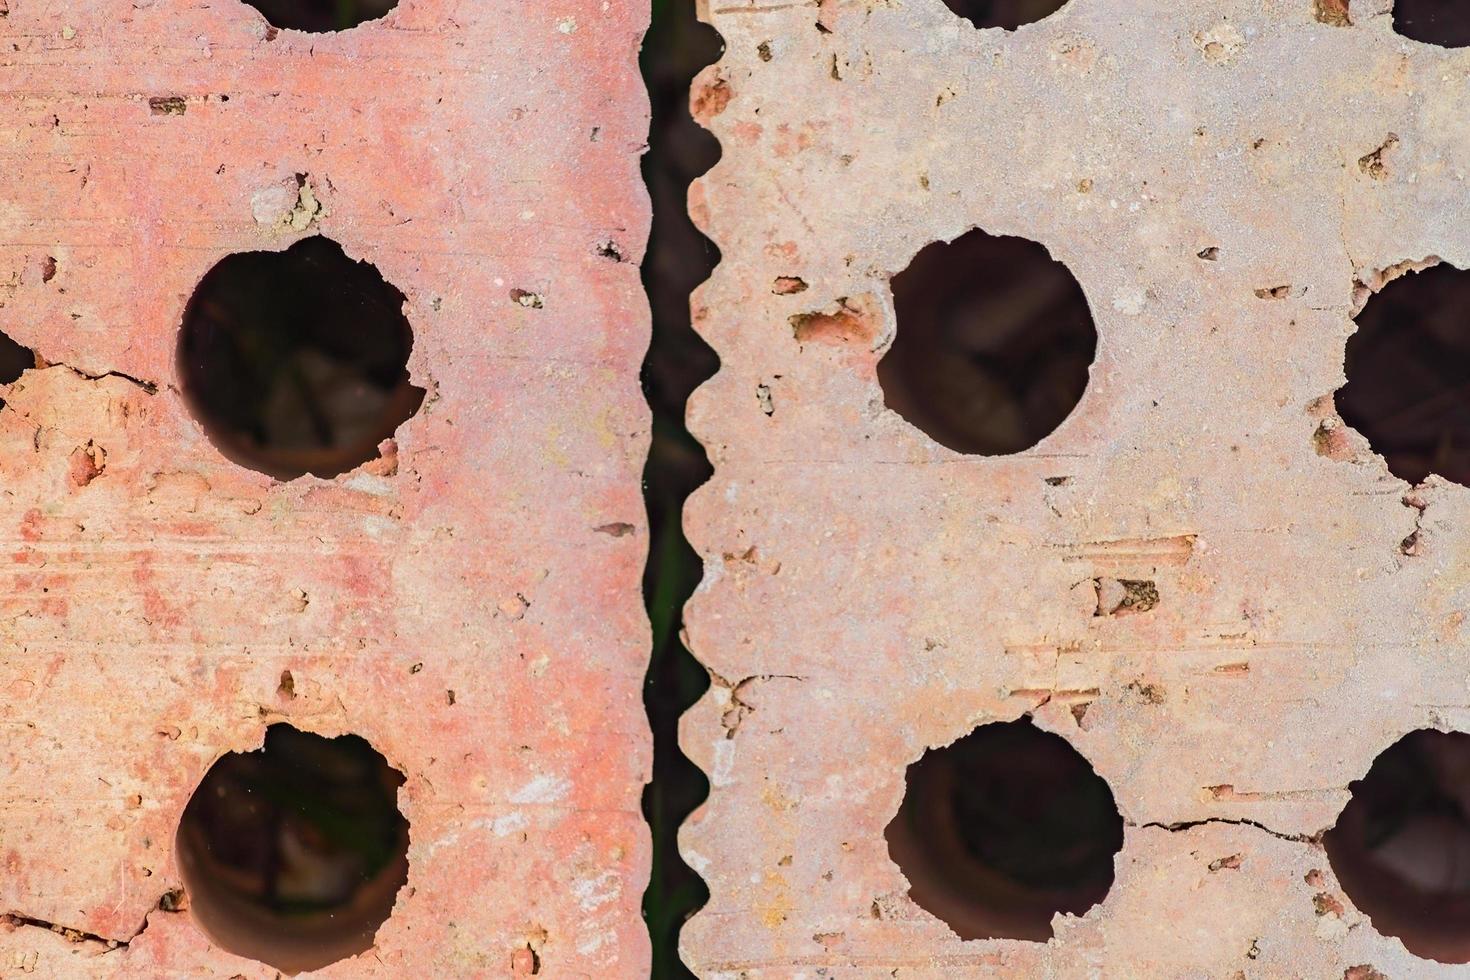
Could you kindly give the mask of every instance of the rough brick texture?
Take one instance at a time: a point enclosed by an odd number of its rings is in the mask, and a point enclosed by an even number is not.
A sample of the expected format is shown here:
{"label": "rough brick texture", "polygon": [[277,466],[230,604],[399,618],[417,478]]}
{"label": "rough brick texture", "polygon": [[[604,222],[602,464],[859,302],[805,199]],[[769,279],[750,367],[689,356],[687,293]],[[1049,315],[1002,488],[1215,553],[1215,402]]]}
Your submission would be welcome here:
{"label": "rough brick texture", "polygon": [[[1362,439],[1332,416],[1354,309],[1385,267],[1434,255],[1466,268],[1467,56],[1394,35],[1385,0],[1352,0],[1350,27],[1319,21],[1312,0],[1080,0],[1017,33],[975,30],[936,0],[859,0],[790,4],[720,0],[703,11],[728,44],[694,101],[725,150],[692,202],[724,260],[696,301],[696,317],[724,367],[693,399],[692,426],[712,454],[716,476],[693,499],[688,524],[707,571],[688,615],[692,650],[717,676],[709,695],[684,718],[683,745],[713,781],[711,798],[682,831],[683,854],[708,880],[713,898],[684,931],[685,957],[700,976],[1336,977],[1365,964],[1393,978],[1458,975],[1377,934],[1341,891],[1312,835],[1334,824],[1352,782],[1402,733],[1421,726],[1465,729],[1470,495],[1433,479],[1414,502]],[[1112,893],[1084,917],[1058,920],[1053,942],[962,941],[913,902],[883,839],[913,760],[988,721],[1027,713],[1074,744],[1109,782],[1128,825]],[[938,446],[885,407],[874,369],[896,330],[887,282],[923,245],[975,228],[1039,240],[1079,278],[1101,337],[1089,389],[1075,413],[1036,449],[1005,458],[963,457]],[[1157,605],[1129,616],[1098,616],[1097,578],[1154,582]],[[796,337],[808,314],[846,310],[843,329]]]}
{"label": "rough brick texture", "polygon": [[[321,976],[493,976],[534,967],[551,976],[646,976],[648,940],[638,912],[649,852],[638,800],[650,761],[640,691],[649,646],[638,586],[645,543],[639,480],[649,426],[636,378],[648,333],[637,269],[648,221],[637,165],[648,119],[635,61],[647,4],[598,0],[404,0],[389,18],[342,34],[278,33],[237,0],[0,0],[0,328],[55,366],[24,374],[0,410],[0,523],[10,556],[0,595],[0,910],[97,937],[78,941],[30,924],[0,928],[0,969],[46,976],[272,976],[274,971],[211,947],[186,916],[154,909],[179,882],[171,849],[177,817],[199,779],[222,752],[254,748],[277,719],[328,735],[358,732],[407,775],[400,806],[412,824],[409,882],[372,952],[322,971]],[[277,249],[320,229],[404,291],[416,338],[409,369],[430,395],[382,461],[337,479],[277,483],[223,459],[188,414],[174,386],[173,349],[184,303],[204,272],[231,251]],[[285,669],[294,675],[294,699],[277,693]],[[541,296],[536,307],[512,299],[513,289]],[[319,208],[294,192],[301,173]]]}

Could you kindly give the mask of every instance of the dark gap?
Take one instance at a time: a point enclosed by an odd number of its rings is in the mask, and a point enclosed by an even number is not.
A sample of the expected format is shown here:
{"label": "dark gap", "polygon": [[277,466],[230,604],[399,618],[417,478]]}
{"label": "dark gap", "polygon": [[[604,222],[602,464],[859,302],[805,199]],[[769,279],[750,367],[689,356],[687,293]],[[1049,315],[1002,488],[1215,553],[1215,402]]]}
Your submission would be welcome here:
{"label": "dark gap", "polygon": [[678,718],[709,688],[708,676],[681,641],[683,607],[702,577],[702,563],[682,532],[684,500],[712,474],[704,449],[685,428],[684,415],[688,395],[716,371],[719,360],[691,326],[690,292],[709,276],[718,260],[718,250],[694,227],[687,210],[688,185],[718,162],[719,142],[694,122],[688,107],[693,76],[724,53],[719,35],[697,19],[695,0],[654,0],[651,27],[644,40],[641,64],[653,111],[648,150],[641,164],[654,207],[651,234],[642,273],[652,312],[652,340],[643,366],[642,383],[653,414],[652,444],[643,479],[651,539],[644,579],[645,600],[652,627],[653,643],[644,699],[654,740],[653,780],[644,790],[644,812],[653,837],[653,866],[643,908],[653,942],[652,980],[693,977],[678,959],[678,934],[684,922],[708,900],[707,887],[679,854],[676,835],[682,822],[707,796],[708,784],[704,774],[682,754],[678,744]]}
{"label": "dark gap", "polygon": [[366,740],[354,735],[327,738],[278,723],[269,727],[262,750],[225,755],[209,770],[183,812],[176,838],[176,853],[191,913],[211,939],[224,949],[289,973],[318,969],[371,948],[378,928],[386,921],[408,874],[409,824],[398,810],[396,796],[405,779]]}
{"label": "dark gap", "polygon": [[1463,0],[1395,0],[1393,12],[1393,28],[1398,34],[1422,42],[1448,48],[1470,47],[1470,6]]}
{"label": "dark gap", "polygon": [[1413,955],[1446,963],[1470,963],[1470,734],[1419,729],[1405,736],[1377,757],[1366,776],[1350,785],[1351,797],[1334,827],[1322,837],[1333,870],[1345,894],[1381,934],[1399,938]]}
{"label": "dark gap", "polygon": [[1359,329],[1347,340],[1345,358],[1346,383],[1335,395],[1336,408],[1345,423],[1366,437],[1374,451],[1384,456],[1391,473],[1415,485],[1434,473],[1464,486],[1470,483],[1470,345],[1470,273],[1442,264],[1393,280],[1370,299],[1355,319]]}
{"label": "dark gap", "polygon": [[1015,722],[986,724],[952,744],[928,752],[907,770],[905,799],[885,832],[892,857],[909,881],[911,899],[947,924],[963,939],[1005,938],[1045,942],[1053,937],[1051,918],[1058,913],[1080,915],[1105,898],[1114,880],[1114,858],[1123,845],[1123,822],[1108,785],[1063,737],[1039,730],[1025,717]]}
{"label": "dark gap", "polygon": [[[2,332],[0,332],[0,384],[9,385],[19,380],[25,370],[36,368],[38,364],[34,351],[24,347]],[[4,406],[4,400],[0,397],[0,406]]]}
{"label": "dark gap", "polygon": [[397,6],[398,0],[243,0],[261,12],[273,27],[317,33],[346,30],[384,16]]}
{"label": "dark gap", "polygon": [[968,20],[978,28],[1003,28],[1007,30],[1014,30],[1023,25],[1041,20],[1064,7],[1069,0],[943,0],[947,7],[956,14]]}
{"label": "dark gap", "polygon": [[1005,455],[1030,449],[1057,428],[1081,401],[1096,353],[1097,335],[1085,295],[1075,277],[1040,244],[1022,238],[990,235],[977,228],[951,243],[932,243],[921,250],[908,267],[891,280],[898,326],[896,338],[876,369],[887,406],[946,447],[969,455]]}
{"label": "dark gap", "polygon": [[311,473],[328,479],[379,457],[379,445],[418,411],[426,392],[410,383],[407,364],[414,338],[403,308],[405,295],[383,279],[372,264],[351,260],[337,243],[322,237],[309,237],[280,252],[249,252],[228,256],[207,273],[186,308],[178,346],[178,370],[186,400],[216,446],[233,461],[285,481]]}

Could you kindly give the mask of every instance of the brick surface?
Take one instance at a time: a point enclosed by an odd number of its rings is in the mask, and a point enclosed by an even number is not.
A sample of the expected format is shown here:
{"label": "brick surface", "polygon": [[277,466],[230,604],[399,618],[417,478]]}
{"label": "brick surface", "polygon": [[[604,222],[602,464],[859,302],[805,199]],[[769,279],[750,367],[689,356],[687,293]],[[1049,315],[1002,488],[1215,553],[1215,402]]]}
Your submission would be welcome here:
{"label": "brick surface", "polygon": [[[1387,0],[1352,0],[1351,27],[1319,21],[1311,0],[1079,0],[1020,32],[977,31],[934,0],[770,4],[733,0],[704,5],[728,52],[704,77],[693,104],[724,145],[723,161],[694,189],[693,208],[724,257],[694,311],[723,368],[692,400],[692,427],[710,451],[716,475],[692,500],[688,524],[707,571],[688,613],[692,649],[716,677],[708,696],[684,718],[683,746],[713,781],[710,800],[682,830],[682,853],[710,884],[711,902],[684,930],[684,956],[701,977],[1201,976],[1334,977],[1366,964],[1393,978],[1458,975],[1377,934],[1341,891],[1312,835],[1334,824],[1352,782],[1406,730],[1470,726],[1465,674],[1470,493],[1432,479],[1412,507],[1379,456],[1332,415],[1355,306],[1392,265],[1436,255],[1463,268],[1470,262],[1464,207],[1470,147],[1463,109],[1470,59],[1394,35]],[[1084,917],[1059,919],[1053,942],[962,941],[913,902],[883,839],[913,760],[988,721],[1026,714],[1074,744],[1109,782],[1128,827],[1111,894]],[[1088,392],[1072,416],[1036,448],[1012,457],[968,458],[941,448],[885,407],[874,368],[896,331],[887,281],[923,246],[974,228],[1041,241],[1080,280],[1101,338]],[[1130,616],[1098,616],[1097,580],[1153,581],[1158,605]]]}
{"label": "brick surface", "polygon": [[[32,924],[0,928],[0,971],[50,976],[272,976],[274,971],[212,948],[185,915],[154,909],[179,882],[171,847],[178,815],[199,779],[221,753],[258,747],[267,724],[282,720],[326,735],[360,733],[407,776],[400,807],[411,822],[410,879],[372,952],[321,971],[321,976],[499,976],[538,962],[545,976],[646,976],[647,938],[638,910],[649,854],[638,802],[650,754],[640,694],[649,646],[638,586],[646,540],[639,483],[649,426],[636,375],[647,341],[647,313],[636,270],[648,225],[637,165],[648,117],[635,63],[646,3],[405,0],[387,19],[339,34],[278,33],[236,0],[0,0],[0,328],[54,365],[24,374],[0,411],[0,529],[9,558],[0,593],[0,910],[92,936],[74,941]],[[174,385],[173,351],[184,303],[203,273],[231,251],[275,249],[320,230],[404,291],[416,339],[409,370],[429,396],[383,460],[329,482],[309,477],[281,485],[223,459],[189,415]],[[295,699],[277,694],[281,671],[293,672]],[[541,296],[539,308],[512,299],[515,289]],[[296,194],[300,174],[319,205]]]}

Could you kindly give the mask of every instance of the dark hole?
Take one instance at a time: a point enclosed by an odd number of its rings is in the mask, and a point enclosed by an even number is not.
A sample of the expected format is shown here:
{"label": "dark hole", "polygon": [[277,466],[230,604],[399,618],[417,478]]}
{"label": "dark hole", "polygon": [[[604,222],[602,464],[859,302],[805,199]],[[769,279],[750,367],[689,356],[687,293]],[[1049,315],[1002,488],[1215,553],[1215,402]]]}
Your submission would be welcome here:
{"label": "dark hole", "polygon": [[968,454],[1000,455],[1029,450],[1058,427],[1082,399],[1096,352],[1097,335],[1086,299],[1076,279],[1037,242],[973,230],[951,243],[930,243],[892,282],[898,334],[876,370],[888,406],[945,447]]}
{"label": "dark hole", "polygon": [[1446,963],[1470,963],[1470,734],[1419,730],[1407,735],[1377,757],[1365,778],[1351,784],[1351,797],[1334,827],[1323,838],[1324,848],[1344,892],[1382,934],[1399,938],[1412,954]]}
{"label": "dark hole", "polygon": [[1370,298],[1356,319],[1358,329],[1346,344],[1345,369],[1347,384],[1336,393],[1336,407],[1343,420],[1367,438],[1374,451],[1384,456],[1391,473],[1411,483],[1420,483],[1432,472],[1457,483],[1470,484],[1470,346],[1470,274],[1443,264],[1398,278]]}
{"label": "dark hole", "polygon": [[963,939],[1003,938],[1042,941],[1052,938],[1051,918],[1058,913],[1081,915],[1104,898],[1114,880],[1114,858],[1123,844],[1123,823],[1108,785],[1067,741],[1024,720],[987,724],[948,746],[928,752],[908,769],[904,801],[885,833],[891,855],[910,882],[910,898],[945,922]]}
{"label": "dark hole", "polygon": [[[37,362],[33,351],[22,346],[4,333],[0,333],[0,384],[11,384],[18,380],[25,370],[36,368]],[[5,403],[0,398],[0,406]]]}
{"label": "dark hole", "polygon": [[278,723],[267,730],[264,747],[256,752],[227,754],[210,769],[183,812],[176,840],[176,851],[192,914],[212,940],[227,951],[261,961],[288,973],[317,969],[369,949],[407,878],[408,823],[396,808],[396,792],[405,780],[366,740],[354,735],[326,738]]}
{"label": "dark hole", "polygon": [[1038,21],[1061,9],[1069,0],[943,0],[950,10],[972,22],[978,28],[1000,27],[1010,31],[1022,25]]}
{"label": "dark hole", "polygon": [[301,240],[284,252],[251,252],[227,256],[206,275],[186,308],[178,349],[178,367],[185,397],[217,447],[234,461],[284,480],[310,473],[330,478],[377,457],[379,444],[418,411],[426,392],[411,384],[406,366],[414,337],[402,309],[406,298],[369,263],[350,260],[338,244],[320,236]]}
{"label": "dark hole", "polygon": [[261,12],[272,26],[283,29],[291,29],[309,32],[329,32],[349,29],[365,22],[381,18],[397,6],[398,0],[244,0],[248,4]]}
{"label": "dark hole", "polygon": [[1470,46],[1470,6],[1463,0],[1395,0],[1393,12],[1393,27],[1398,34],[1415,40],[1448,48]]}

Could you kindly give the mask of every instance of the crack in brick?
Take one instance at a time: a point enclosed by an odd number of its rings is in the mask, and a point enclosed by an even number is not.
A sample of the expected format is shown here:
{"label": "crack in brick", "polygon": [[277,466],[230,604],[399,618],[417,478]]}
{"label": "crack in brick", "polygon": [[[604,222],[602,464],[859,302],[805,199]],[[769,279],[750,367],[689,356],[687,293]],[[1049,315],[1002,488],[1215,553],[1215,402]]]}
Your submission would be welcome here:
{"label": "crack in brick", "polygon": [[155,911],[177,912],[186,907],[181,901],[182,891],[175,889],[164,893],[144,917],[137,929],[123,939],[112,938],[21,913],[12,911],[0,915],[0,926],[10,929],[27,928],[43,929],[56,934],[74,944],[95,943],[105,946],[109,950],[125,948],[148,928],[150,917]]}
{"label": "crack in brick", "polygon": [[1154,821],[1141,824],[1128,823],[1128,826],[1144,829],[1161,829],[1172,833],[1185,832],[1201,826],[1214,824],[1249,827],[1253,828],[1280,840],[1320,847],[1322,832],[1310,835],[1294,834],[1275,830],[1258,821],[1246,818],[1211,817],[1197,820],[1168,823]]}

